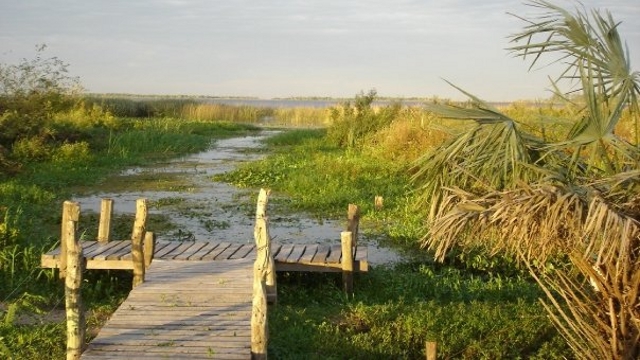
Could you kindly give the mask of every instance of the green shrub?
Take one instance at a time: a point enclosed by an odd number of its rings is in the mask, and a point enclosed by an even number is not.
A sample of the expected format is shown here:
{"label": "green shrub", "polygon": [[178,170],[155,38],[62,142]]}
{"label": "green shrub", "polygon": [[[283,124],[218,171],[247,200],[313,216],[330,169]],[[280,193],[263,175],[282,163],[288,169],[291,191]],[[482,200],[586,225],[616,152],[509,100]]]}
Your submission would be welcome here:
{"label": "green shrub", "polygon": [[13,157],[19,161],[23,162],[38,161],[43,161],[50,158],[51,146],[45,141],[43,137],[37,136],[39,137],[34,137],[19,139],[13,144],[12,153]]}
{"label": "green shrub", "polygon": [[47,46],[41,45],[36,47],[36,57],[31,60],[24,59],[20,63],[11,65],[0,64],[0,145],[9,149],[16,139],[39,135],[54,114],[71,108],[76,101],[76,96],[80,88],[77,79],[67,75],[67,64],[55,57],[45,58],[42,55]]}
{"label": "green shrub", "polygon": [[71,164],[88,164],[93,158],[93,154],[92,154],[88,143],[84,141],[74,143],[65,143],[56,149],[52,157],[52,162],[60,164],[64,163]]}
{"label": "green shrub", "polygon": [[328,128],[327,137],[333,143],[339,146],[350,148],[359,145],[369,136],[389,125],[397,117],[402,107],[397,103],[387,106],[379,108],[375,108],[372,106],[377,94],[375,90],[371,90],[368,94],[361,93],[355,97],[353,107],[349,101],[337,107],[330,108],[330,116],[332,125]]}

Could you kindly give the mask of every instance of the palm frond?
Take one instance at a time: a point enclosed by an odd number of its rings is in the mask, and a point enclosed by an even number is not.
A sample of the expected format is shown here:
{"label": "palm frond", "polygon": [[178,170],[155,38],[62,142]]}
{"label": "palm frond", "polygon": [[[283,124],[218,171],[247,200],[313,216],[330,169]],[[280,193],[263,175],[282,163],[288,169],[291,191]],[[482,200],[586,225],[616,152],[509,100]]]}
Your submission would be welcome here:
{"label": "palm frond", "polygon": [[[623,43],[618,30],[619,23],[615,22],[610,12],[594,10],[589,13],[582,7],[576,7],[574,14],[545,0],[531,0],[527,4],[542,11],[535,19],[524,19],[528,25],[522,31],[511,36],[511,42],[524,44],[512,46],[509,50],[516,55],[525,59],[535,55],[531,63],[531,68],[541,60],[543,54],[557,55],[553,62],[563,62],[567,67],[557,78],[573,81],[579,86],[572,91],[583,94],[590,119],[598,119],[600,132],[612,133],[621,111],[628,107],[630,111],[638,116],[640,109],[638,102],[640,91],[640,73],[631,69],[627,47]],[[594,104],[603,104],[601,109],[593,109]],[[578,124],[577,129],[585,129],[584,124]],[[557,90],[557,82],[552,83]],[[639,121],[636,116],[636,128]]]}

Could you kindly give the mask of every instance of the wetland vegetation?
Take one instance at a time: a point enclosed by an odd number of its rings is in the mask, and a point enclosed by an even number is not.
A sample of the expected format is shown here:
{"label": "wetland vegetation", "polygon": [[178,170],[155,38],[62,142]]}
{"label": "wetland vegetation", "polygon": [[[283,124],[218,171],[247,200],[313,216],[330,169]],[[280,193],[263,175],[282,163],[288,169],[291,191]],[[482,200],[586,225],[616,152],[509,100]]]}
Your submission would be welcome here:
{"label": "wetland vegetation", "polygon": [[[294,215],[300,211],[340,219],[349,203],[359,203],[363,211],[361,226],[364,237],[401,250],[404,261],[374,268],[356,278],[354,296],[343,295],[338,278],[330,274],[280,274],[278,278],[279,304],[269,309],[270,356],[277,359],[424,359],[425,341],[437,341],[439,359],[590,358],[632,359],[638,356],[639,212],[638,73],[631,72],[614,23],[607,13],[569,13],[544,1],[532,1],[552,23],[533,19],[523,33],[515,35],[513,51],[521,55],[557,50],[573,59],[570,67],[553,86],[560,86],[562,80],[578,80],[580,90],[535,103],[518,102],[497,108],[468,93],[470,102],[437,101],[420,108],[401,104],[375,105],[376,91],[365,92],[338,106],[321,109],[270,109],[200,103],[191,99],[142,99],[84,96],[76,91],[77,81],[66,76],[66,64],[39,52],[34,60],[0,67],[0,358],[63,358],[66,326],[57,315],[63,303],[63,288],[54,271],[38,269],[40,254],[55,246],[59,236],[61,202],[82,189],[97,187],[110,175],[132,166],[140,166],[207,149],[214,140],[257,131],[260,125],[308,125],[301,129],[287,129],[267,140],[264,158],[211,178],[249,189],[268,187],[274,191],[271,213]],[[94,331],[115,308],[131,288],[131,274],[117,271],[87,271],[84,293]],[[544,40],[526,41],[549,31],[568,47],[546,47]],[[81,221],[85,238],[91,237],[97,217],[89,216]],[[182,202],[176,194],[154,205],[161,207]],[[128,237],[131,222],[127,220],[114,236]],[[384,196],[383,209],[374,208],[373,198]],[[168,225],[166,219],[155,218],[157,228]],[[162,184],[170,190],[189,184]]]}

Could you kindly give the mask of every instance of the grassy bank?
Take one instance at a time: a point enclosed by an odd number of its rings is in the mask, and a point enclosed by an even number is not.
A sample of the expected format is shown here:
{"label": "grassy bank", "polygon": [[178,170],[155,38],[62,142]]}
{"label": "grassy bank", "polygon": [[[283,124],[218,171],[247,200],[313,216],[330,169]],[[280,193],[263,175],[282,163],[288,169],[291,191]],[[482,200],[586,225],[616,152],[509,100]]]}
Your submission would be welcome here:
{"label": "grassy bank", "polygon": [[[437,341],[441,358],[474,359],[480,358],[503,359],[523,358],[556,359],[571,356],[568,348],[548,318],[538,299],[544,295],[531,278],[508,259],[469,253],[452,256],[443,264],[435,263],[428,252],[418,247],[422,222],[420,213],[411,207],[413,194],[409,182],[410,161],[400,161],[388,151],[384,157],[379,150],[366,150],[367,146],[345,147],[336,145],[327,134],[327,130],[299,130],[283,133],[267,140],[272,155],[217,178],[245,187],[270,187],[274,192],[270,213],[305,211],[322,216],[342,217],[348,204],[355,203],[363,207],[361,231],[365,237],[374,238],[384,245],[402,249],[408,259],[406,263],[390,266],[378,266],[357,278],[355,297],[343,296],[338,276],[314,274],[280,274],[279,279],[279,305],[270,309],[270,356],[279,359],[413,359],[424,358],[425,341]],[[374,210],[373,199],[375,195],[384,196],[385,204],[382,210]],[[380,135],[371,134],[371,140]]]}

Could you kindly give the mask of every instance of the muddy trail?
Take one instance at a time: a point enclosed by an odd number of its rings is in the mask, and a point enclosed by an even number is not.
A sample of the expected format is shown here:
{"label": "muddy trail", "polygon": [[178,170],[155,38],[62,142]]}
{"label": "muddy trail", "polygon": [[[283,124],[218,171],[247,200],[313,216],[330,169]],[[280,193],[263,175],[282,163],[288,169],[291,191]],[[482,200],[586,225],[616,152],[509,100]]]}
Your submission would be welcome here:
{"label": "muddy trail", "polygon": [[[152,223],[147,227],[157,235],[157,240],[185,241],[189,240],[208,241],[223,241],[237,243],[253,243],[253,231],[255,206],[253,198],[257,194],[257,190],[240,189],[228,184],[214,181],[213,176],[231,171],[244,162],[259,160],[265,153],[258,151],[262,146],[262,140],[277,133],[271,129],[255,134],[216,141],[209,150],[163,163],[128,169],[106,180],[102,184],[80,193],[72,199],[79,203],[83,212],[99,212],[101,198],[110,198],[114,200],[114,215],[135,213],[135,201],[141,197],[149,200],[149,215],[164,219],[162,229],[153,229]],[[268,212],[270,219],[270,234],[277,243],[293,243],[336,244],[340,242],[340,232],[346,227],[343,221],[328,219],[319,219],[301,212],[290,214],[279,214],[272,211]],[[401,257],[391,249],[378,246],[375,240],[360,239],[369,246],[369,262],[373,265],[397,262]]]}

